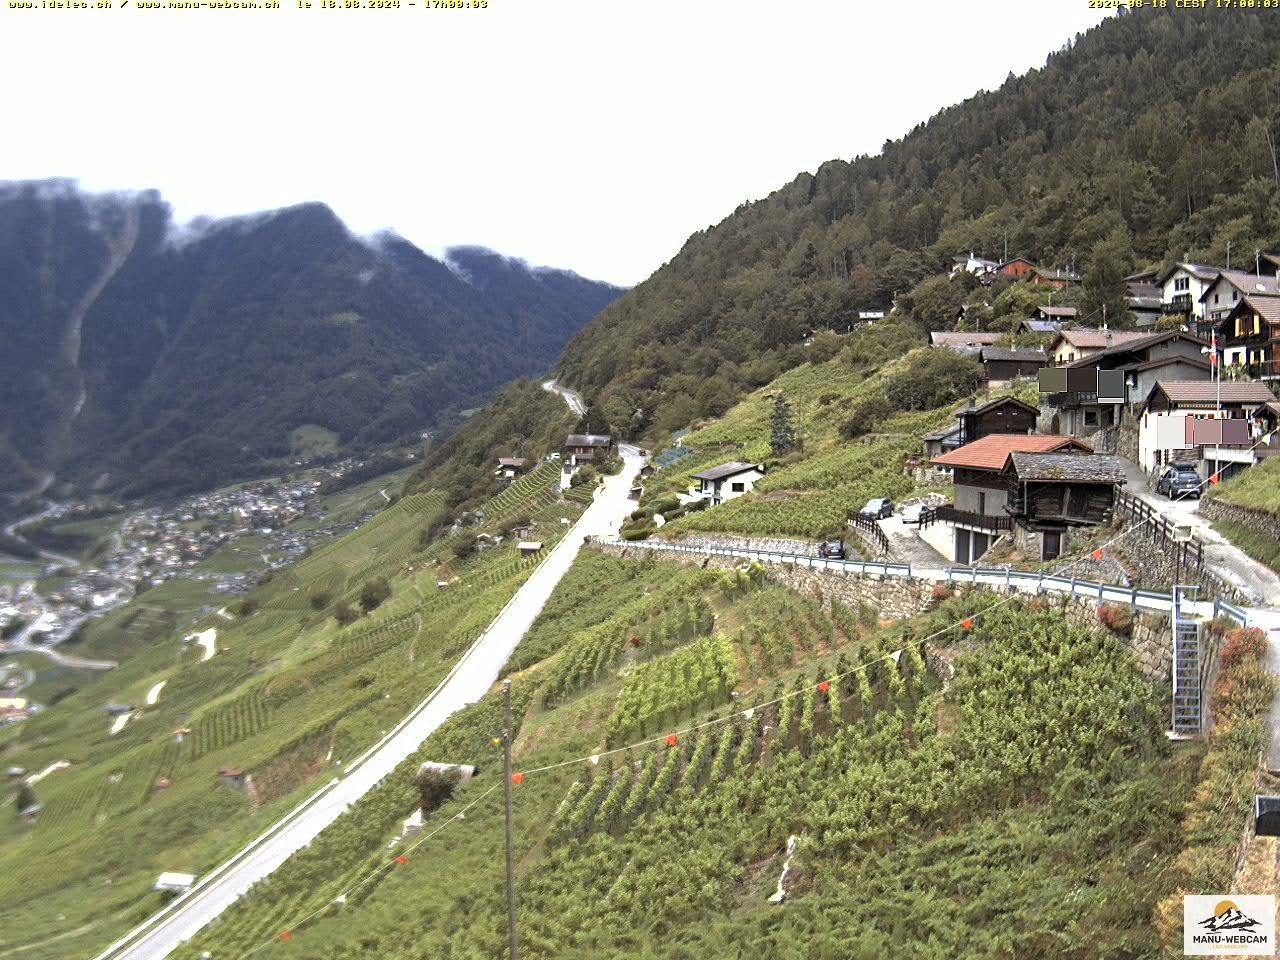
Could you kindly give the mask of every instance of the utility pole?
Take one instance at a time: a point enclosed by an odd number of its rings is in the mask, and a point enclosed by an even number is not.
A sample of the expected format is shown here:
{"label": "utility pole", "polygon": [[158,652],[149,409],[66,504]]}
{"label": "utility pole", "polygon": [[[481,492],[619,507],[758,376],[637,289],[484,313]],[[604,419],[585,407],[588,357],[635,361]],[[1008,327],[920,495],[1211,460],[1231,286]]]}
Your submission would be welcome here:
{"label": "utility pole", "polygon": [[511,735],[512,720],[510,696],[510,679],[502,681],[504,716],[502,736],[504,755],[504,785],[506,844],[506,876],[509,940],[509,960],[517,960],[516,906],[514,884],[514,865],[512,811],[512,780]]}
{"label": "utility pole", "polygon": [[1231,247],[1232,243],[1229,239],[1226,244],[1226,269],[1230,271],[1231,265]]}

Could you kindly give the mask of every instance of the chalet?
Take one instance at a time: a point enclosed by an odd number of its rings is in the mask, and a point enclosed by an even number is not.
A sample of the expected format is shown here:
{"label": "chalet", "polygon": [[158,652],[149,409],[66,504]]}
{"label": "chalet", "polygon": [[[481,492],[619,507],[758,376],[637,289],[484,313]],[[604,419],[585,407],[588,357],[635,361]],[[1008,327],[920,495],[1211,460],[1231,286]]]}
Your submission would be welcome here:
{"label": "chalet", "polygon": [[699,493],[703,499],[708,499],[713,506],[727,500],[734,499],[752,490],[755,483],[765,475],[765,465],[740,462],[730,462],[695,475],[691,478],[700,482]]}
{"label": "chalet", "polygon": [[1200,314],[1208,324],[1215,325],[1224,320],[1244,297],[1257,296],[1280,296],[1280,271],[1261,273],[1252,273],[1244,271],[1223,270],[1211,284],[1206,287],[1200,298],[1201,306]]}
{"label": "chalet", "polygon": [[950,332],[942,331],[930,332],[930,346],[934,348],[947,348],[966,355],[977,356],[982,347],[994,345],[1004,334],[997,332],[955,331]]}
{"label": "chalet", "polygon": [[1214,284],[1221,272],[1219,267],[1184,262],[1173,265],[1156,278],[1155,284],[1160,290],[1161,299],[1166,313],[1180,313],[1186,315],[1189,321],[1202,319],[1204,315],[1204,304],[1201,298],[1207,289]]}
{"label": "chalet", "polygon": [[995,399],[976,407],[967,405],[956,412],[959,433],[957,446],[962,446],[993,434],[1028,434],[1033,433],[1039,409],[1010,396]]}
{"label": "chalet", "polygon": [[1007,490],[1005,509],[1014,524],[1015,540],[1028,552],[1042,560],[1054,559],[1067,549],[1069,530],[1104,524],[1112,519],[1117,488],[1125,482],[1120,460],[1111,456],[1076,453],[1034,453],[1014,451],[1008,457],[1001,474]]}
{"label": "chalet", "polygon": [[1036,265],[1026,257],[1019,256],[999,264],[996,271],[999,277],[1012,280],[1025,280],[1035,271]]}
{"label": "chalet", "polygon": [[498,458],[495,476],[504,479],[513,480],[525,472],[528,462],[526,458],[513,458]]}
{"label": "chalet", "polygon": [[1160,289],[1153,283],[1145,283],[1127,282],[1126,287],[1126,307],[1135,327],[1149,330],[1154,328],[1164,313],[1164,306]]}
{"label": "chalet", "polygon": [[960,439],[961,427],[957,424],[942,430],[925,435],[922,439],[924,447],[924,459],[930,461],[961,446]]}
{"label": "chalet", "polygon": [[1160,381],[1156,382],[1143,402],[1139,425],[1139,466],[1148,471],[1174,461],[1204,461],[1203,477],[1218,476],[1225,479],[1266,457],[1280,455],[1280,443],[1275,432],[1280,420],[1280,403],[1267,385],[1256,381]]}
{"label": "chalet", "polygon": [[1114,346],[1148,336],[1146,332],[1116,331],[1105,329],[1080,328],[1061,330],[1051,343],[1048,353],[1052,365],[1062,366]]}
{"label": "chalet", "polygon": [[588,463],[597,458],[607,455],[613,446],[612,439],[609,435],[589,435],[569,435],[566,439],[562,452],[563,463],[567,466],[572,466],[584,463]]}
{"label": "chalet", "polygon": [[954,504],[938,508],[937,519],[953,527],[954,560],[959,563],[974,563],[981,557],[998,537],[1012,532],[1012,519],[1005,509],[1007,501],[1007,484],[1001,475],[1010,454],[1015,452],[1036,453],[1092,453],[1092,448],[1072,437],[1039,435],[991,434],[934,459],[933,465],[953,470]]}
{"label": "chalet", "polygon": [[[1047,328],[1047,332],[1058,332],[1064,324],[1074,323],[1078,315],[1077,307],[1044,305],[1033,308],[1028,319],[1034,321],[1039,321],[1046,325],[1050,324],[1053,326]],[[1042,327],[1034,332],[1046,332],[1046,328]]]}
{"label": "chalet", "polygon": [[[1049,429],[1079,437],[1087,436],[1098,430],[1119,425],[1124,408],[1123,403],[1126,395],[1131,401],[1143,397],[1158,379],[1208,380],[1212,368],[1202,353],[1208,345],[1199,338],[1185,332],[1172,330],[1161,333],[1146,333],[1065,365],[1068,385],[1066,392],[1042,393],[1042,406],[1050,417]],[[1113,371],[1117,392],[1111,395],[1099,394],[1099,371]],[[1070,382],[1079,376],[1088,382],[1088,386],[1077,389]]]}
{"label": "chalet", "polygon": [[1046,366],[1047,360],[1045,352],[1038,348],[1013,348],[990,346],[983,346],[978,354],[983,366],[983,378],[989,382],[1006,382],[1020,377],[1034,378],[1040,368]]}
{"label": "chalet", "polygon": [[1225,370],[1244,374],[1253,378],[1273,381],[1280,378],[1280,297],[1247,295],[1217,324],[1215,332],[1218,346],[1223,352],[1222,360]]}
{"label": "chalet", "polygon": [[1029,277],[1029,282],[1038,286],[1046,286],[1056,289],[1063,289],[1070,284],[1080,282],[1080,275],[1073,270],[1051,269],[1035,267]]}

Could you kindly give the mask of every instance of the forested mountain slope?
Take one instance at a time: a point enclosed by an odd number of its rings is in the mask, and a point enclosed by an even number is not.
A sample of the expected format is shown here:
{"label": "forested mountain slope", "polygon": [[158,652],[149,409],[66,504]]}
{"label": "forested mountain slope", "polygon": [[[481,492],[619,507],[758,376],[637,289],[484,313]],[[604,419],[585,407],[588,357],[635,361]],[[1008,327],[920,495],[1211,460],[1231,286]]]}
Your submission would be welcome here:
{"label": "forested mountain slope", "polygon": [[98,481],[133,494],[207,487],[296,456],[300,426],[344,452],[456,424],[459,411],[485,403],[508,381],[545,370],[571,335],[620,292],[616,288],[470,248],[450,254],[455,270],[394,235],[368,242],[352,236],[327,206],[312,204],[177,231],[159,194],[88,195],[65,182],[0,185],[0,339],[0,482],[11,491],[31,488],[51,472],[76,483]]}
{"label": "forested mountain slope", "polygon": [[[884,308],[958,254],[1025,255],[1046,266],[1073,265],[1087,273],[1099,257],[1122,269],[1179,257],[1221,263],[1229,240],[1238,260],[1280,244],[1280,176],[1275,147],[1280,119],[1280,19],[1258,13],[1170,9],[1120,13],[1049,58],[1044,68],[1009,80],[996,92],[981,92],[885,146],[881,155],[831,161],[692,237],[668,264],[601,314],[572,340],[559,366],[562,379],[598,402],[615,431],[636,434],[654,426],[676,429],[698,416],[719,415],[744,391],[762,385],[803,357],[797,342],[808,328],[843,328],[859,309]],[[908,302],[923,323],[935,329],[953,322]]]}

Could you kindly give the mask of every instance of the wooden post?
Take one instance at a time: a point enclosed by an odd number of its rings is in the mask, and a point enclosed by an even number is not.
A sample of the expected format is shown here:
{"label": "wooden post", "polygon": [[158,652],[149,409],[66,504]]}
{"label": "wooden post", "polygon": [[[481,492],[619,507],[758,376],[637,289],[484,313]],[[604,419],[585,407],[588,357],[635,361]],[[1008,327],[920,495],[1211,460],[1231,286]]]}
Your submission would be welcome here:
{"label": "wooden post", "polygon": [[502,735],[504,751],[504,795],[506,839],[506,876],[509,940],[509,960],[517,960],[516,904],[515,900],[512,812],[511,710],[510,695],[510,679],[503,681],[503,694],[504,722]]}

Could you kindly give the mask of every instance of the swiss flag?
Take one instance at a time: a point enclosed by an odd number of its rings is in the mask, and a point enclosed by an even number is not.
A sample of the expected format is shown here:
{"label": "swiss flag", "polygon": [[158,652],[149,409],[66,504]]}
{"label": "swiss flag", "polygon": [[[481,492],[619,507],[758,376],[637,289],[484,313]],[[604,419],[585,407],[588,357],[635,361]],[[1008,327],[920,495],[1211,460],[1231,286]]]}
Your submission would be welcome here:
{"label": "swiss flag", "polygon": [[967,618],[962,621],[961,627],[966,630],[972,630],[972,622],[971,618]]}
{"label": "swiss flag", "polygon": [[677,742],[677,737],[674,733],[669,735],[667,735],[665,739],[668,746],[674,746]]}
{"label": "swiss flag", "polygon": [[829,682],[825,680],[818,684],[818,688],[822,693],[826,693],[829,688]]}
{"label": "swiss flag", "polygon": [[517,784],[521,784],[523,780],[523,773],[520,772],[513,774],[511,778],[513,783]]}

